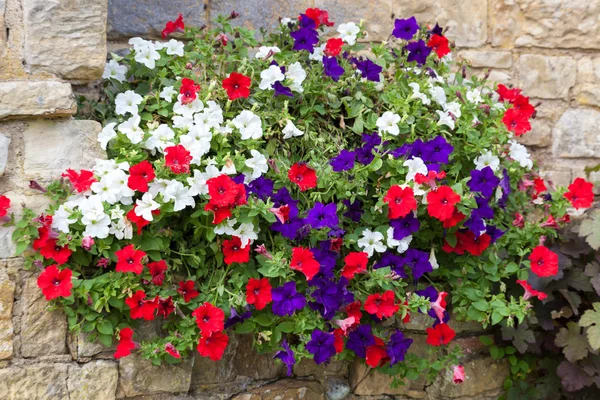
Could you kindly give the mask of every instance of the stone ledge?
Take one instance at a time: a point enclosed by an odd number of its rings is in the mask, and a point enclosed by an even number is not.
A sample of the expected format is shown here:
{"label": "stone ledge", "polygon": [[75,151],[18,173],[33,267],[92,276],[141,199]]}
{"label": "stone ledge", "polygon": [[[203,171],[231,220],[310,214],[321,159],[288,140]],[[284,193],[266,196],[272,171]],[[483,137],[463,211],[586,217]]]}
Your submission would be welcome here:
{"label": "stone ledge", "polygon": [[64,117],[74,115],[77,108],[73,95],[71,85],[67,83],[52,81],[4,81],[0,83],[0,120],[11,119],[21,119],[25,117]]}

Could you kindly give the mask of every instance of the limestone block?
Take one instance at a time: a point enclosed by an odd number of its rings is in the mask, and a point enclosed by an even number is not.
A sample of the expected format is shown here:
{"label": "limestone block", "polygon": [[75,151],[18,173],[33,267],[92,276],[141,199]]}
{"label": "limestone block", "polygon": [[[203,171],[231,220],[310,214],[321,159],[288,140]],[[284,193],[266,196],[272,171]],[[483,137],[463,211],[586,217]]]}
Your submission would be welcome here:
{"label": "limestone block", "polygon": [[65,79],[80,81],[89,81],[101,78],[104,67],[106,56],[106,26],[107,0],[22,0],[25,35],[25,60],[31,72],[44,71]]}
{"label": "limestone block", "polygon": [[520,86],[526,96],[550,99],[563,98],[567,97],[570,89],[575,85],[576,79],[576,61],[570,57],[556,56],[558,57],[533,54],[524,54],[519,57],[519,62]]}
{"label": "limestone block", "polygon": [[0,270],[0,360],[12,358],[13,352],[13,332],[12,313],[14,301],[15,289],[15,283],[10,278],[7,272],[3,267]]}
{"label": "limestone block", "polygon": [[600,112],[592,109],[574,108],[568,108],[561,116],[553,130],[553,141],[554,139],[553,153],[555,157],[568,158],[600,158],[600,135],[598,135],[598,126],[600,126]]}
{"label": "limestone block", "polygon": [[512,53],[509,51],[498,51],[476,50],[465,50],[459,52],[459,56],[464,59],[469,61],[474,68],[512,68]]}
{"label": "limestone block", "polygon": [[2,134],[0,134],[0,177],[4,175],[8,161],[8,153],[9,147],[11,140],[10,138]]}
{"label": "limestone block", "polygon": [[275,382],[236,396],[231,400],[273,400],[292,399],[315,400],[324,400],[326,397],[322,386],[316,382],[285,379]]}
{"label": "limestone block", "polygon": [[10,117],[17,118],[30,117],[61,117],[73,115],[76,111],[76,105],[72,93],[71,85],[67,83],[50,81],[4,81],[0,83],[0,120],[6,119]]}
{"label": "limestone block", "polygon": [[90,399],[101,400],[113,400],[117,389],[118,377],[118,368],[116,362],[103,360],[101,361],[94,361],[78,366],[70,366],[68,374],[68,388],[70,400],[86,400]]}
{"label": "limestone block", "polygon": [[578,61],[577,80],[577,84],[574,91],[575,96],[578,103],[583,105],[600,106],[600,57],[584,57]]}
{"label": "limestone block", "polygon": [[537,105],[536,109],[536,117],[530,120],[532,128],[531,131],[517,138],[517,141],[527,146],[540,147],[547,147],[552,145],[552,133],[555,123],[567,108],[567,104],[561,101],[543,100],[540,105],[536,104],[539,102],[535,99],[530,99],[531,104]]}
{"label": "limestone block", "polygon": [[36,365],[13,366],[0,369],[0,393],[2,393],[2,398],[8,400],[21,400],[42,399],[65,400],[69,400],[69,395],[67,387],[68,371],[69,366],[65,364],[34,364]]}

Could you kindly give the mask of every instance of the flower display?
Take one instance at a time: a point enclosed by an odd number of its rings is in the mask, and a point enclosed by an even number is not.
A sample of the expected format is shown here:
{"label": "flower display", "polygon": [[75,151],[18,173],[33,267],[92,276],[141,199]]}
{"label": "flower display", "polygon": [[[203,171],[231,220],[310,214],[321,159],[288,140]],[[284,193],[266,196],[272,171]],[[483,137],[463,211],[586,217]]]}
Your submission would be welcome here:
{"label": "flower display", "polygon": [[[222,358],[232,333],[251,333],[261,350],[273,351],[291,375],[294,364],[307,356],[319,364],[354,357],[394,375],[406,375],[410,368],[452,368],[455,384],[466,379],[459,352],[447,349],[454,339],[453,318],[488,324],[516,324],[532,311],[531,302],[545,299],[532,279],[558,276],[561,267],[551,245],[571,214],[581,213],[593,204],[592,184],[579,177],[567,188],[555,188],[540,177],[526,148],[514,139],[530,130],[535,108],[519,89],[496,85],[451,64],[452,43],[439,25],[429,30],[412,16],[395,21],[389,41],[373,45],[369,57],[361,50],[366,28],[352,21],[334,26],[326,11],[312,7],[259,42],[251,32],[219,16],[213,28],[199,29],[185,25],[181,16],[167,23],[162,36],[182,35],[187,41],[155,42],[133,37],[131,53],[110,61],[105,72],[108,103],[98,140],[109,156],[89,170],[66,170],[61,181],[49,186],[49,195],[57,201],[41,217],[25,212],[20,252],[31,244],[30,264],[43,268],[37,283],[45,297],[67,312],[70,326],[98,332],[98,340],[108,345],[117,340],[116,359],[136,351],[155,362],[177,362],[195,352],[214,361]],[[422,362],[411,352],[412,336],[404,329],[416,312],[428,319],[427,340],[439,362]],[[162,323],[164,335],[135,344],[132,339],[141,322]],[[4,217],[11,202],[0,195],[0,217]]]}

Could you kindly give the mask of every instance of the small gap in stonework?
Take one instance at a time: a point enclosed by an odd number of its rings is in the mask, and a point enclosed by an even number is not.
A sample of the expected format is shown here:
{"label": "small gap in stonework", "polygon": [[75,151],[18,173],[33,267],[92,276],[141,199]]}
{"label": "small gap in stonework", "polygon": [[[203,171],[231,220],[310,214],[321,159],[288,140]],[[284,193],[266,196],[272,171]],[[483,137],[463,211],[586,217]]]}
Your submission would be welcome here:
{"label": "small gap in stonework", "polygon": [[6,29],[6,33],[5,38],[6,36],[6,42],[10,41],[9,40],[10,30],[11,29],[7,27]]}

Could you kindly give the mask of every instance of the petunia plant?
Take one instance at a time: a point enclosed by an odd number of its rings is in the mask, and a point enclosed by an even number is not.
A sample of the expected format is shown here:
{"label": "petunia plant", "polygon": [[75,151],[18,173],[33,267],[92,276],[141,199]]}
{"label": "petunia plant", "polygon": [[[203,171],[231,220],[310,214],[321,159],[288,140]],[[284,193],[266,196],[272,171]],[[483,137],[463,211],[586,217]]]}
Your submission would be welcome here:
{"label": "petunia plant", "polygon": [[[65,171],[63,179],[44,189],[55,201],[45,214],[36,217],[28,210],[14,233],[19,252],[27,251],[27,264],[41,269],[38,285],[48,300],[66,312],[71,329],[82,331],[108,346],[117,340],[116,359],[137,352],[156,363],[175,362],[194,353],[219,361],[233,332],[252,335],[258,351],[274,351],[291,375],[295,363],[306,356],[321,365],[335,359],[363,358],[368,365],[400,378],[452,369],[455,384],[465,379],[458,348],[448,348],[455,336],[452,318],[489,325],[517,326],[531,311],[531,303],[544,298],[527,280],[532,274],[543,277],[557,275],[558,258],[546,245],[559,237],[556,231],[593,204],[592,185],[579,177],[568,189],[553,187],[540,178],[527,151],[514,137],[527,133],[536,110],[522,92],[470,74],[466,66],[452,64],[451,44],[442,28],[420,26],[414,17],[396,20],[388,42],[364,45],[365,28],[350,21],[335,28],[326,11],[312,8],[257,40],[254,32],[230,25],[235,14],[217,19],[213,29],[185,27],[182,18],[167,23],[162,36],[178,35],[165,43],[132,38],[130,51],[124,58],[114,54],[106,67],[103,102],[95,111],[105,126],[97,139],[109,155],[91,170]],[[431,320],[426,332],[433,362],[411,353],[412,339],[404,331],[412,316],[420,312]],[[136,332],[142,321],[160,321],[163,334],[138,343]],[[6,208],[0,197],[0,213]]]}

